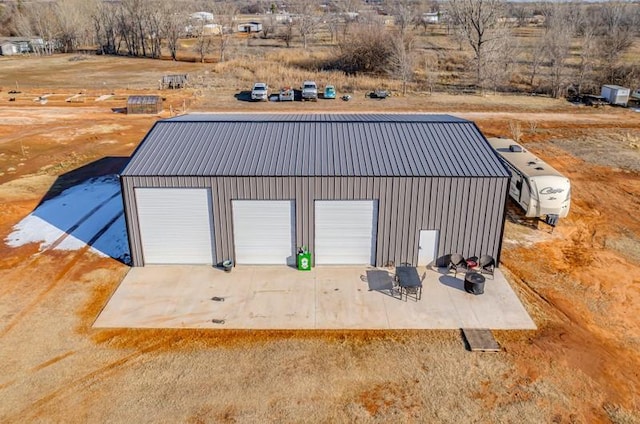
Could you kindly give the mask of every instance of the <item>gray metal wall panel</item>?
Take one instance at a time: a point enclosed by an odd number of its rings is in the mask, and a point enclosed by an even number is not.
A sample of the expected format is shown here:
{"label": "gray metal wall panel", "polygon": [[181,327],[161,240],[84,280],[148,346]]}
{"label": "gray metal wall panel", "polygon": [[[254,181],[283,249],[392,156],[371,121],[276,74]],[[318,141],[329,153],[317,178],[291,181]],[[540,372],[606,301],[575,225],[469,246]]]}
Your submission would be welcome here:
{"label": "gray metal wall panel", "polygon": [[[468,250],[473,251],[480,252],[481,245],[478,241],[478,228],[480,224],[479,214],[474,214],[469,221],[469,226],[468,231],[470,236]],[[476,210],[479,205],[478,200],[481,193],[482,184],[483,180],[469,180],[470,187],[468,197],[468,203],[467,207],[471,210]]]}
{"label": "gray metal wall panel", "polygon": [[[417,228],[418,219],[421,218],[421,212],[417,209],[422,201],[422,197],[419,190],[421,178],[410,178],[410,192],[408,193],[411,198],[411,202],[406,202],[405,207],[408,218],[408,228],[411,229]],[[405,257],[417,257],[418,231],[414,231],[413,234],[409,233],[405,234],[406,244],[406,250]]]}
{"label": "gray metal wall panel", "polygon": [[[474,245],[476,244],[472,234],[473,228],[473,220],[478,215],[474,214],[468,215],[463,220],[463,225],[461,225],[461,234],[464,236],[465,242],[463,246],[463,251],[475,251]],[[473,211],[473,206],[471,202],[471,199],[474,194],[470,179],[462,179],[462,188],[459,194],[461,204],[460,207],[463,215],[465,211]]]}
{"label": "gray metal wall panel", "polygon": [[138,242],[141,238],[139,230],[139,224],[137,210],[137,205],[135,200],[134,191],[135,183],[134,178],[128,177],[130,178],[121,177],[121,185],[126,224],[129,241],[130,252],[132,264],[136,265],[143,264],[143,259],[141,250],[141,246]]}
{"label": "gray metal wall panel", "polygon": [[398,243],[397,254],[404,259],[409,257],[408,252],[409,248],[408,243],[411,237],[410,233],[406,231],[401,231],[403,230],[411,228],[409,224],[409,219],[411,210],[410,205],[415,202],[411,193],[412,183],[412,178],[401,178],[399,182],[400,183],[399,192],[399,196],[397,204],[398,210],[398,227],[400,231],[401,237],[396,237]]}
{"label": "gray metal wall panel", "polygon": [[439,230],[438,263],[443,265],[447,255],[456,252],[467,256],[485,254],[498,255],[500,247],[508,178],[404,178],[272,177],[268,178],[254,177],[123,177],[122,183],[133,264],[140,267],[143,263],[133,187],[207,187],[211,189],[213,202],[212,213],[214,226],[216,263],[234,257],[231,201],[235,199],[254,199],[295,200],[297,244],[308,246],[312,254],[314,250],[314,200],[342,200],[363,199],[378,200],[378,215],[376,256],[376,265],[383,266],[389,263],[417,263],[419,230]]}

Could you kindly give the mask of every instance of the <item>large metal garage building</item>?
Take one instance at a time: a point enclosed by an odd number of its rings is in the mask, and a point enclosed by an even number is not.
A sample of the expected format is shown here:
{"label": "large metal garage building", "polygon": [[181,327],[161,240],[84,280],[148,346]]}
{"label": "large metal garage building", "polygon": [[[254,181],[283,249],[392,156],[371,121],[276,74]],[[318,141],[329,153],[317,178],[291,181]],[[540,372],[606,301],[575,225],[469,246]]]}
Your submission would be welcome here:
{"label": "large metal garage building", "polygon": [[294,264],[297,248],[304,245],[312,253],[315,264],[370,264],[380,266],[405,263],[416,265],[446,264],[448,255],[457,251],[467,256],[489,254],[499,259],[510,175],[474,123],[447,115],[337,114],[204,114],[183,116],[157,122],[143,140],[120,177],[133,264],[216,264],[229,259],[236,264]]}

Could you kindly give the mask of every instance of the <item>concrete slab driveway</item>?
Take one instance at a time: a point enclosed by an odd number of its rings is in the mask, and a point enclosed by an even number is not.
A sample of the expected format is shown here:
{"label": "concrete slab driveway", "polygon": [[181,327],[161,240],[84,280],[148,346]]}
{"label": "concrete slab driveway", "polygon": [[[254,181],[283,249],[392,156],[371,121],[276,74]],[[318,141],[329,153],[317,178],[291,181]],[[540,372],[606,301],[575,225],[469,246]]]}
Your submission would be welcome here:
{"label": "concrete slab driveway", "polygon": [[535,329],[535,325],[500,271],[496,270],[494,279],[487,278],[483,295],[472,295],[463,290],[463,274],[458,274],[457,278],[445,271],[418,269],[424,277],[421,301],[401,299],[391,291],[391,275],[388,270],[362,267],[321,267],[305,272],[282,266],[237,266],[230,274],[208,266],[148,266],[131,269],[97,319],[93,327],[172,328],[281,329],[448,329],[471,328],[508,329]]}

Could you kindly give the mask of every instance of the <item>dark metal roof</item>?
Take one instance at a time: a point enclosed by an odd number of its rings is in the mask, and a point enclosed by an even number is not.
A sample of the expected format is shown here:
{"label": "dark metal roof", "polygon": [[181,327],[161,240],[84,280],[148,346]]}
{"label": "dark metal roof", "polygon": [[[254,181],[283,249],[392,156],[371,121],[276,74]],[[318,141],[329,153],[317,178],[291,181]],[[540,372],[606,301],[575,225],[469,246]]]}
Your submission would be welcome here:
{"label": "dark metal roof", "polygon": [[133,95],[128,97],[127,104],[131,105],[132,104],[139,104],[143,105],[150,104],[155,104],[160,102],[161,100],[160,96],[154,95]]}
{"label": "dark metal roof", "polygon": [[245,114],[239,113],[199,113],[197,114],[188,114],[179,116],[165,120],[165,122],[218,122],[222,121],[227,122],[329,122],[442,122],[471,122],[460,118],[449,115],[427,114],[381,114],[363,113],[343,114],[321,113],[292,113],[288,114],[258,113]]}
{"label": "dark metal roof", "polygon": [[401,114],[205,114],[182,116],[157,122],[135,152],[123,175],[136,176],[394,176],[509,177],[508,172],[484,137],[473,122],[447,115]]}

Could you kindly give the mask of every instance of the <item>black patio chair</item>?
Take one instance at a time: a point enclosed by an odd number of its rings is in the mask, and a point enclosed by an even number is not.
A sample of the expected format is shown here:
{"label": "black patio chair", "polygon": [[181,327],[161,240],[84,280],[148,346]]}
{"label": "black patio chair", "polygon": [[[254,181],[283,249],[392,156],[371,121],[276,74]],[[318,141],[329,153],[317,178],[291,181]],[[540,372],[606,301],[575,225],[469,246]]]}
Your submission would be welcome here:
{"label": "black patio chair", "polygon": [[392,280],[392,284],[390,289],[390,293],[391,297],[396,297],[397,294],[400,299],[402,299],[402,290],[400,286],[400,282],[398,276],[394,274],[391,279]]}
{"label": "black patio chair", "polygon": [[463,255],[456,253],[452,254],[451,254],[449,266],[449,271],[454,270],[454,276],[457,277],[457,273],[459,269],[466,270],[467,268],[467,264],[465,259]]}
{"label": "black patio chair", "polygon": [[412,297],[416,302],[420,300],[421,298],[422,287],[418,286],[416,287],[405,287],[404,289],[405,297],[405,301],[407,301],[409,297]]}
{"label": "black patio chair", "polygon": [[494,277],[495,261],[495,260],[492,256],[488,255],[482,255],[479,260],[479,269],[481,273],[483,273],[488,274],[492,276],[492,279]]}

